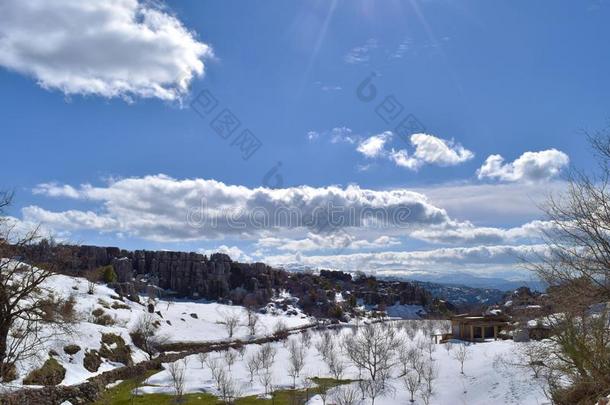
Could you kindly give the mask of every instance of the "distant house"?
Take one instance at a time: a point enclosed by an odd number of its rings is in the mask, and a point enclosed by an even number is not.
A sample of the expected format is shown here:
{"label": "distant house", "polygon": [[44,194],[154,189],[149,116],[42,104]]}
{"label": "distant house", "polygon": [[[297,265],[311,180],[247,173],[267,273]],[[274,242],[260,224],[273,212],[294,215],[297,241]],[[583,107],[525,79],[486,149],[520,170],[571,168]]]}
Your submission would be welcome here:
{"label": "distant house", "polygon": [[501,333],[507,330],[510,324],[509,319],[506,315],[498,314],[486,314],[480,315],[462,314],[451,317],[451,322],[452,338],[457,339],[471,341],[482,341],[486,339],[497,339]]}

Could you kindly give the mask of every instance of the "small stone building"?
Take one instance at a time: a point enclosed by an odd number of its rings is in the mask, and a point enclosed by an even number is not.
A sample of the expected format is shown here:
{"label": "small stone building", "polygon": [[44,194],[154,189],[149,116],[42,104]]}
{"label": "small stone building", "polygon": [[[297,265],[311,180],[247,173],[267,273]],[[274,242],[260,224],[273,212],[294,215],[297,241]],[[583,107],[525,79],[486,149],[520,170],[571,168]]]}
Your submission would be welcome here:
{"label": "small stone building", "polygon": [[486,339],[497,339],[501,333],[507,330],[510,324],[508,316],[502,315],[480,315],[462,314],[451,317],[451,322],[452,338],[469,341],[483,341]]}

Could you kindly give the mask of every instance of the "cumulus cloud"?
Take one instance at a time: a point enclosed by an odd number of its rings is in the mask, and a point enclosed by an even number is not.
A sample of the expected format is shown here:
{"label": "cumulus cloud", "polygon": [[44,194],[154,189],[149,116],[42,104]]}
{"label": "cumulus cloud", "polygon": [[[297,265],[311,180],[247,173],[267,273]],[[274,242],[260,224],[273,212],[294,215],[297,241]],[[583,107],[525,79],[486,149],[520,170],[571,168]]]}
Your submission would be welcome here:
{"label": "cumulus cloud", "polygon": [[368,158],[375,158],[381,156],[384,152],[384,148],[386,143],[392,139],[392,134],[390,131],[386,131],[386,132],[376,135],[370,137],[359,143],[357,151],[361,153]]}
{"label": "cumulus cloud", "polygon": [[478,245],[488,244],[535,242],[547,223],[540,221],[533,221],[513,228],[478,226],[469,221],[452,218],[443,208],[431,203],[424,194],[405,189],[375,190],[363,189],[354,185],[343,188],[335,186],[314,188],[305,186],[280,189],[252,188],[203,179],[176,179],[163,175],[117,180],[100,187],[87,184],[76,187],[52,183],[39,184],[34,190],[36,194],[59,198],[78,199],[97,206],[89,210],[50,211],[38,206],[29,206],[22,209],[23,220],[33,223],[42,223],[49,228],[61,231],[91,230],[99,232],[114,232],[159,241],[220,240],[226,238],[237,238],[258,241],[257,247],[288,251],[375,249],[402,244],[400,238],[410,238],[430,243]]}
{"label": "cumulus cloud", "polygon": [[454,166],[470,160],[474,157],[474,153],[452,140],[448,140],[437,137],[433,135],[421,133],[413,134],[409,137],[410,144],[415,148],[411,154],[407,149],[401,149],[389,148],[390,143],[394,140],[394,135],[391,131],[387,131],[380,134],[374,135],[359,142],[356,150],[369,159],[376,158],[388,159],[398,166],[415,171],[427,164],[441,166]]}
{"label": "cumulus cloud", "polygon": [[474,158],[474,153],[451,140],[445,140],[429,134],[418,133],[411,135],[410,140],[411,144],[415,147],[415,151],[410,155],[406,150],[402,149],[396,151],[392,150],[390,154],[390,159],[397,165],[412,170],[417,170],[425,164],[432,164],[440,166],[454,166]]}
{"label": "cumulus cloud", "polygon": [[406,232],[406,229],[445,223],[450,220],[444,210],[428,203],[424,195],[404,189],[383,190],[379,191],[350,186],[343,188],[334,186],[316,188],[303,186],[280,189],[257,188],[229,185],[212,180],[198,179],[177,180],[163,175],[118,180],[101,187],[86,185],[74,187],[49,183],[41,184],[34,189],[36,193],[49,196],[81,199],[101,205],[94,211],[73,210],[52,212],[36,206],[27,207],[22,210],[23,216],[32,221],[63,229],[89,229],[106,232],[121,232],[153,240],[169,241],[211,239],[234,236],[256,239],[265,232],[297,229],[305,233],[330,234],[341,229],[372,229],[376,237],[389,234],[384,230],[392,229],[396,232]]}
{"label": "cumulus cloud", "polygon": [[257,246],[263,248],[273,248],[281,251],[304,252],[308,251],[333,249],[344,250],[376,249],[389,247],[402,244],[397,238],[384,235],[378,237],[372,240],[360,239],[343,231],[329,235],[320,235],[313,233],[308,233],[307,238],[299,239],[295,239],[271,237],[266,237],[262,238],[257,242]]}
{"label": "cumulus cloud", "polygon": [[477,171],[477,177],[480,179],[492,179],[510,182],[535,182],[552,179],[558,175],[569,163],[569,158],[567,154],[555,149],[550,149],[537,152],[525,152],[518,158],[512,162],[505,163],[503,157],[497,154],[489,156],[484,163]]}
{"label": "cumulus cloud", "polygon": [[82,1],[77,0],[33,1],[7,0],[0,3],[0,65],[17,72],[31,76],[44,88],[58,90],[66,94],[97,95],[108,98],[119,97],[130,99],[134,97],[155,98],[166,100],[180,99],[187,91],[192,78],[204,74],[204,58],[213,56],[211,48],[197,39],[195,33],[190,31],[173,15],[153,3],[136,0]]}
{"label": "cumulus cloud", "polygon": [[290,268],[317,268],[334,269],[352,272],[359,270],[389,276],[396,275],[405,276],[422,272],[427,273],[433,271],[441,273],[466,270],[490,275],[497,271],[503,271],[516,272],[522,258],[535,260],[549,252],[545,245],[496,245],[489,246],[461,247],[414,251],[389,251],[369,253],[355,253],[335,255],[315,255],[289,254],[266,256],[265,261],[274,265]]}

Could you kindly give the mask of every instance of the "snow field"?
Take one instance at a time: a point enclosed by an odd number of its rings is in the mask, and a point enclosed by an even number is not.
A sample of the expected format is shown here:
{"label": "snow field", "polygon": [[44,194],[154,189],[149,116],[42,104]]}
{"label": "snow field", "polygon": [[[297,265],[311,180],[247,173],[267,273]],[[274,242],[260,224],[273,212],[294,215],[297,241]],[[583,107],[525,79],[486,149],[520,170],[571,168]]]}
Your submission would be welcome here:
{"label": "snow field", "polygon": [[[482,404],[516,404],[523,405],[548,403],[539,383],[528,369],[508,364],[513,360],[519,345],[528,344],[509,341],[493,341],[468,345],[468,358],[465,362],[463,376],[460,372],[460,364],[454,357],[455,347],[463,343],[455,341],[453,350],[446,352],[444,344],[437,344],[432,355],[433,362],[438,368],[438,376],[434,383],[434,393],[430,404]],[[359,379],[358,371],[350,362],[339,345],[345,335],[354,333],[355,327],[346,327],[329,332],[311,331],[311,345],[305,348],[305,366],[296,382],[297,387],[303,388],[308,377],[333,377],[327,365],[316,348],[320,343],[323,333],[329,333],[334,343],[335,351],[346,365],[342,379]],[[246,345],[242,354],[236,353],[236,361],[231,367],[229,374],[240,389],[239,396],[263,395],[265,391],[260,376],[264,371],[260,369],[251,382],[246,363],[249,357],[257,354],[262,345]],[[201,363],[197,355],[187,357],[185,373],[185,393],[206,392],[219,395],[210,367]],[[300,333],[289,337],[288,341],[270,343],[276,353],[271,371],[273,389],[292,388],[293,381],[289,373],[289,340],[302,344]],[[390,393],[375,400],[375,404],[386,405],[408,402],[410,397],[401,379],[397,378],[399,371],[398,366],[393,369],[389,382],[392,388]],[[150,377],[140,389],[139,393],[160,393],[173,394],[172,379],[167,369]],[[403,329],[397,332],[405,343],[400,350],[413,346],[417,340],[425,339],[420,330],[412,340]],[[228,371],[224,352],[209,354],[207,361],[216,362]],[[310,404],[323,404],[322,398],[315,396]],[[371,400],[367,398],[363,403],[370,404]],[[415,403],[424,403],[417,397]],[[351,383],[357,389],[358,383]],[[422,324],[428,321],[416,321]],[[424,358],[429,356],[426,351]]]}

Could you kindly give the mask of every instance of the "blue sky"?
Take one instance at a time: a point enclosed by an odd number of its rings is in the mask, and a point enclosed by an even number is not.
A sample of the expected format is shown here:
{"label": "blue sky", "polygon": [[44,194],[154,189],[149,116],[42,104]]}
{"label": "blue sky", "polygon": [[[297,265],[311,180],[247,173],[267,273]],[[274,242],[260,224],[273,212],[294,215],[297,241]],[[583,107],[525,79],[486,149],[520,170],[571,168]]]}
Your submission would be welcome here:
{"label": "blue sky", "polygon": [[[610,88],[608,47],[610,6],[606,1],[363,1],[168,1],[157,7],[134,0],[115,0],[107,10],[74,10],[67,0],[35,8],[14,0],[0,6],[0,73],[3,151],[0,185],[18,193],[10,215],[25,225],[41,222],[51,232],[73,241],[136,248],[161,248],[209,251],[221,247],[241,259],[267,260],[275,264],[351,268],[355,259],[370,255],[363,266],[390,273],[472,271],[516,278],[514,251],[538,244],[531,222],[542,217],[536,206],[548,192],[564,188],[562,176],[569,164],[590,169],[593,165],[582,130],[597,130],[607,125]],[[319,235],[306,228],[187,233],[176,231],[187,207],[200,197],[215,205],[217,196],[231,195],[232,205],[250,207],[260,199],[253,190],[270,184],[263,178],[280,161],[281,188],[264,193],[264,203],[294,203],[286,194],[331,199],[349,186],[371,191],[389,204],[412,204],[414,199],[396,193],[416,191],[418,204],[445,212],[443,223],[418,221],[407,230],[346,229],[351,245],[347,250],[317,239]],[[227,141],[210,127],[215,115],[227,107],[242,124]],[[246,161],[233,141],[247,127],[263,145]],[[219,102],[209,117],[201,118],[189,105],[203,89]],[[410,114],[416,117],[425,136],[401,138],[395,129],[398,121]],[[370,103],[358,98],[358,85],[373,73],[377,95]],[[385,122],[378,113],[389,96],[403,106],[396,118]],[[122,31],[103,24],[132,12]],[[154,232],[128,215],[166,226]],[[174,214],[150,208],[154,204],[176,208]],[[188,179],[220,182],[222,186],[184,182]],[[226,191],[229,185],[243,186],[245,191]],[[459,235],[450,240],[437,236],[449,232]],[[369,197],[357,192],[358,207]]]}

